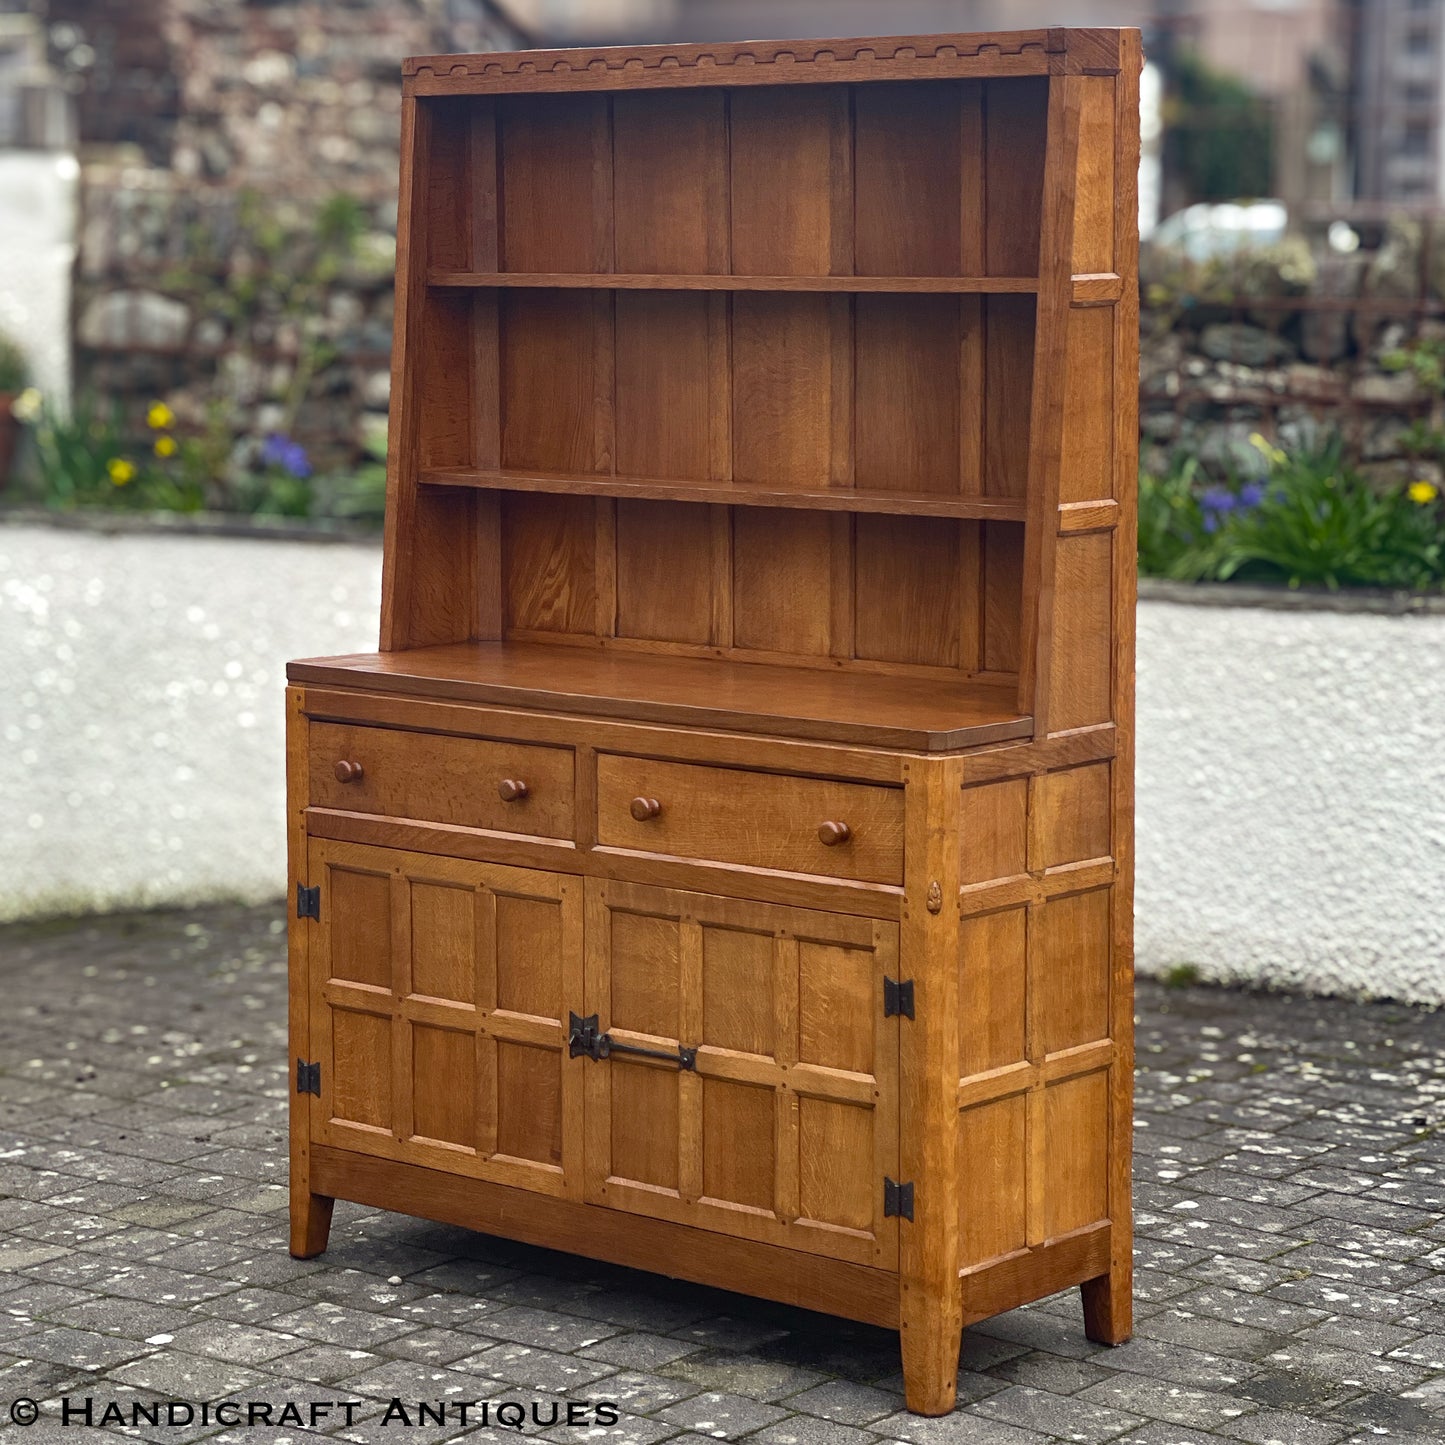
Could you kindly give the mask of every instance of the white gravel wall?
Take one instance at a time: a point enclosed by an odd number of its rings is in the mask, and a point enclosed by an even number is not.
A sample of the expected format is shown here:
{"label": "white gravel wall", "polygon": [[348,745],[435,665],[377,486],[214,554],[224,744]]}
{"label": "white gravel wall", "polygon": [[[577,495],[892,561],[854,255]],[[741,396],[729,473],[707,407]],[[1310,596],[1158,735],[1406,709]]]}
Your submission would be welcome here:
{"label": "white gravel wall", "polygon": [[108,537],[64,529],[0,526],[0,919],[231,898],[258,900],[276,896],[285,885],[284,756],[284,666],[290,657],[375,649],[378,631],[381,554],[372,546],[143,535]]}
{"label": "white gravel wall", "polygon": [[1138,678],[1136,952],[1142,973],[1193,963],[1207,979],[1445,1003],[1445,615],[1396,616],[1240,607],[1206,607],[1145,600],[1139,607]]}
{"label": "white gravel wall", "polygon": [[[40,527],[0,526],[0,919],[237,897],[274,898],[284,884],[283,664],[292,657],[375,647],[381,558],[373,546],[140,535],[107,537]],[[1192,964],[1206,978],[1445,1003],[1445,616],[1399,617],[1142,602],[1139,617],[1137,953],[1141,972]]]}

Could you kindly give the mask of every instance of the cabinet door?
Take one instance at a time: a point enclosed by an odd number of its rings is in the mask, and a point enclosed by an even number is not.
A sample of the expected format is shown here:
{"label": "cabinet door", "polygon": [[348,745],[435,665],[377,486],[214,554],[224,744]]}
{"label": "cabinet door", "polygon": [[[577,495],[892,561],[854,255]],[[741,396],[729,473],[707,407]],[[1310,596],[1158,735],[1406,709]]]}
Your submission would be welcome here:
{"label": "cabinet door", "polygon": [[884,1179],[898,1175],[898,1019],[884,1017],[883,978],[896,972],[897,926],[876,921],[599,880],[587,881],[587,1010],[613,1043],[669,1052],[695,1048],[695,1068],[621,1052],[574,1062],[586,1075],[586,1192],[593,1202],[735,1235],[883,1267],[897,1266],[897,1219],[883,1217]]}
{"label": "cabinet door", "polygon": [[310,1059],[320,1061],[320,1097],[312,1101],[312,1135],[322,1143],[559,1195],[580,1196],[581,1078],[567,1064],[567,1004],[581,995],[582,884],[574,878],[383,848],[312,839],[309,848],[309,883],[320,888],[320,916],[311,939]]}

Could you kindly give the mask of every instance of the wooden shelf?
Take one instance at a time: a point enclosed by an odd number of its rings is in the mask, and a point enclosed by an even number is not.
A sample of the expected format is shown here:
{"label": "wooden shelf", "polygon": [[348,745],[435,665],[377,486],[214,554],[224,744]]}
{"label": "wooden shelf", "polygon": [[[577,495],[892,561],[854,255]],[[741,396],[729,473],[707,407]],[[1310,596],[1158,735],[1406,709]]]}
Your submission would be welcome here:
{"label": "wooden shelf", "polygon": [[714,659],[530,643],[467,643],[291,662],[287,671],[291,682],[356,687],[428,697],[722,730],[927,751],[941,751],[1031,736],[1032,719],[1019,713],[1013,686],[814,668],[794,668]]}
{"label": "wooden shelf", "polygon": [[964,496],[954,494],[848,488],[802,490],[742,485],[716,481],[651,480],[610,476],[561,475],[452,468],[423,470],[418,481],[427,485],[565,495],[594,496],[823,511],[839,511],[1002,521],[1025,521],[1025,499]]}
{"label": "wooden shelf", "polygon": [[427,276],[431,287],[460,289],[479,288],[642,290],[942,294],[1034,294],[1039,289],[1036,277],[800,275],[794,276],[768,276],[717,274],[670,274],[476,272],[433,269]]}

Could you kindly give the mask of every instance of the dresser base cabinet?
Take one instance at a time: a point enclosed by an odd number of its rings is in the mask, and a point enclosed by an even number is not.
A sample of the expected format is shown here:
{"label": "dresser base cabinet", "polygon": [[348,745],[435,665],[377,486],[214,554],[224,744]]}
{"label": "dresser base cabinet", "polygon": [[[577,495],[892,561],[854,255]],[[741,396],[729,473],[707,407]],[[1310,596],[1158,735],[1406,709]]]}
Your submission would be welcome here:
{"label": "dresser base cabinet", "polygon": [[898,1329],[908,1409],[935,1416],[953,1408],[962,1330],[989,1315],[1077,1286],[1088,1336],[1117,1344],[1131,1331],[1133,629],[1137,431],[1137,31],[1047,29],[994,35],[416,58],[405,65],[395,351],[379,650],[288,667],[292,1253],[324,1251],[337,1198]]}

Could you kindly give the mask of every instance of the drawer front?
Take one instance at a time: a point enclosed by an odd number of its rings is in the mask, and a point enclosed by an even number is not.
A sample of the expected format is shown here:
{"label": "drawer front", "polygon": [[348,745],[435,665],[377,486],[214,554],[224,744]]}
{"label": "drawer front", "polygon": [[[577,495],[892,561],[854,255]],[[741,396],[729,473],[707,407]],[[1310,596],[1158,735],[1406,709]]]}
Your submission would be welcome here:
{"label": "drawer front", "polygon": [[[739,865],[874,883],[902,884],[904,799],[902,789],[669,762],[612,754],[598,756],[598,841],[601,845]],[[822,842],[820,828],[836,841]]]}
{"label": "drawer front", "polygon": [[[572,749],[332,723],[313,723],[310,729],[309,800],[316,806],[549,838],[572,838],[574,828],[574,769]],[[349,781],[339,775],[352,771]]]}

